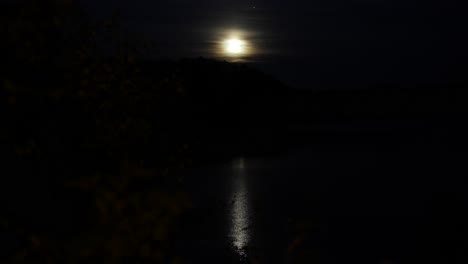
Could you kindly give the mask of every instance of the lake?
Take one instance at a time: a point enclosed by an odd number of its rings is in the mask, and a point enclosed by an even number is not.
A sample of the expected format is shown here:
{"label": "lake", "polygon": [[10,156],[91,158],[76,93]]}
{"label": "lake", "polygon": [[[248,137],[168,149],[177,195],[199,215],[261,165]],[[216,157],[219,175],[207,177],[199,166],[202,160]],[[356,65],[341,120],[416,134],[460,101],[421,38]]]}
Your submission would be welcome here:
{"label": "lake", "polygon": [[[462,238],[465,233],[466,205],[464,155],[439,139],[411,140],[398,140],[394,137],[381,137],[376,140],[359,141],[351,140],[313,144],[291,148],[281,155],[265,157],[238,157],[224,163],[205,168],[199,168],[184,177],[184,183],[193,200],[193,208],[179,231],[178,251],[191,263],[294,263],[304,257],[307,263],[395,263],[441,258],[446,255],[457,256],[466,242]],[[445,241],[446,247],[440,246],[441,241]]]}

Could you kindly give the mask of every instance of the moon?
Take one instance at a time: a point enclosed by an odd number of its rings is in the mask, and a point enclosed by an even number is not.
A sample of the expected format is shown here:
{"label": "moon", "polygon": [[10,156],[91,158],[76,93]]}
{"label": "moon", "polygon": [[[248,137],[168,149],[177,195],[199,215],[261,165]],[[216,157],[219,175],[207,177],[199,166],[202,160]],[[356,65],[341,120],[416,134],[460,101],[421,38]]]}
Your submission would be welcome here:
{"label": "moon", "polygon": [[230,38],[225,40],[224,41],[224,50],[225,54],[232,56],[237,56],[244,55],[246,52],[246,45],[247,47],[246,41],[242,40],[238,38]]}
{"label": "moon", "polygon": [[214,58],[224,60],[228,62],[244,62],[253,61],[253,57],[258,53],[258,47],[255,47],[255,33],[244,29],[236,29],[224,27],[220,27],[213,32],[213,40],[210,44],[215,44],[211,53]]}

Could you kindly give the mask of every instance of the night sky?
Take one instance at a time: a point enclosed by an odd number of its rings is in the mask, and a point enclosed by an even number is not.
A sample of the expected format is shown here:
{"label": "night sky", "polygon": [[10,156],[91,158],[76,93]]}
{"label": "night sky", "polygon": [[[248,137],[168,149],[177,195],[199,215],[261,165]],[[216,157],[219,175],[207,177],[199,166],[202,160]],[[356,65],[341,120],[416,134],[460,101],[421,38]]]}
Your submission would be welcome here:
{"label": "night sky", "polygon": [[141,33],[153,42],[153,56],[175,59],[183,57],[203,57],[230,60],[219,53],[219,42],[232,32],[240,33],[250,46],[250,54],[242,58],[243,62],[251,63],[277,78],[297,87],[312,88],[329,86],[384,85],[406,85],[410,86],[458,83],[465,80],[461,73],[465,69],[467,54],[465,4],[457,4],[453,1],[377,0],[318,0],[314,1],[296,0],[216,0],[180,0],[138,1],[108,0],[98,1],[82,0],[90,11],[98,18],[108,17],[115,9],[121,14],[123,23],[132,31]]}

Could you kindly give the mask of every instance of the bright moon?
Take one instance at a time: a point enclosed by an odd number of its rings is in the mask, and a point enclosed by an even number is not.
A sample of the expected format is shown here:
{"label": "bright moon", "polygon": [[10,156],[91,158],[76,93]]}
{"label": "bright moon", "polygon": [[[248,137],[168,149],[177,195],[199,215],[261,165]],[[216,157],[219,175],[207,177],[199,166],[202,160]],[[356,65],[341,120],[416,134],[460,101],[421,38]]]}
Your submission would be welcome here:
{"label": "bright moon", "polygon": [[240,55],[245,53],[245,48],[246,44],[245,41],[238,39],[233,39],[235,38],[231,39],[228,39],[224,41],[224,48],[226,53],[230,55]]}

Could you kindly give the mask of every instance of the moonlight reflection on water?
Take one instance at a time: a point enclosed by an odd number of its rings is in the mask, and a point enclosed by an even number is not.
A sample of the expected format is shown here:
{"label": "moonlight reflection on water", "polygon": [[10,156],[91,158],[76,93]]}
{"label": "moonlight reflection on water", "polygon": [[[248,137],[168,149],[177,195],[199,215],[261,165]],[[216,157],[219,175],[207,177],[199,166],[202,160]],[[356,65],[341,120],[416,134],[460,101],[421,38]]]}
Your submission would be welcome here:
{"label": "moonlight reflection on water", "polygon": [[245,168],[245,160],[242,158],[236,162],[233,167],[233,181],[232,204],[230,210],[231,225],[230,228],[230,238],[232,242],[232,245],[238,254],[243,257],[246,257],[246,248],[250,241],[250,235],[249,230],[250,222],[247,180],[247,174]]}

